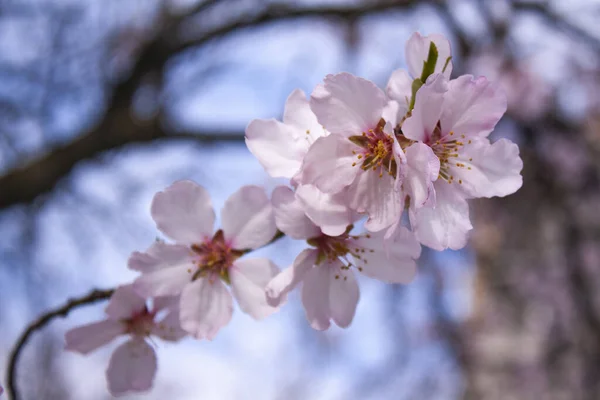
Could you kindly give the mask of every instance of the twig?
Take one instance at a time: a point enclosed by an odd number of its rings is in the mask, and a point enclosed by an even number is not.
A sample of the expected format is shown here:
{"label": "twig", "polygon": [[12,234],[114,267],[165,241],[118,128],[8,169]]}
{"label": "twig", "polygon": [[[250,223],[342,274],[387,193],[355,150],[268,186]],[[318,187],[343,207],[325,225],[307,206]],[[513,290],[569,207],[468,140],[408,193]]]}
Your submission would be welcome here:
{"label": "twig", "polygon": [[17,343],[11,352],[8,366],[6,382],[7,382],[7,395],[10,400],[19,400],[16,384],[17,376],[17,370],[16,368],[19,357],[24,347],[33,333],[43,328],[56,317],[65,317],[74,309],[84,305],[92,304],[98,301],[108,299],[114,291],[114,289],[101,290],[95,289],[85,296],[68,300],[66,304],[44,314],[30,324],[18,339]]}

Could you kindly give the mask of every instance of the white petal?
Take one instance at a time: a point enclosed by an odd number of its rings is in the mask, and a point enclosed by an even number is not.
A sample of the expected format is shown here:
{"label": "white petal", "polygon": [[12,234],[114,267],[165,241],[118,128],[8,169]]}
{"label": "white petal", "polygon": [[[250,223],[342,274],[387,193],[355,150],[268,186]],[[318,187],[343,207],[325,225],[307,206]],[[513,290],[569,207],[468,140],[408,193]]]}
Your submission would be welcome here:
{"label": "white petal", "polygon": [[114,397],[129,392],[137,392],[146,391],[151,388],[156,373],[157,365],[157,359],[154,349],[150,346],[141,338],[135,338],[124,343],[115,349],[111,357],[106,374],[109,390]]}
{"label": "white petal", "polygon": [[438,57],[434,73],[440,73],[444,70],[444,75],[449,79],[452,71],[452,63],[450,60],[446,66],[447,59],[451,56],[451,47],[449,41],[443,36],[439,34],[432,34],[424,37],[417,32],[414,32],[406,43],[406,60],[411,75],[415,78],[421,77],[423,66],[427,58],[431,41],[435,44],[438,51]]}
{"label": "white petal", "polygon": [[301,203],[294,193],[290,188],[283,186],[279,186],[272,192],[272,201],[275,217],[276,224],[277,228],[289,236],[295,239],[306,239],[320,235],[321,231],[306,215]]}
{"label": "white petal", "polygon": [[358,178],[348,190],[349,203],[350,207],[360,213],[365,211],[369,217],[365,224],[366,228],[371,231],[379,231],[388,227],[397,221],[400,217],[404,208],[404,197],[401,191],[396,190],[394,179],[386,173],[380,178],[377,171],[361,171]]}
{"label": "white petal", "polygon": [[193,274],[198,268],[192,264],[188,266],[184,265],[160,270],[143,274],[134,281],[133,286],[134,290],[139,294],[144,297],[167,296],[180,294],[184,287],[191,282]]}
{"label": "white petal", "polygon": [[411,224],[419,241],[423,244],[435,250],[443,250],[447,248],[455,250],[463,248],[466,244],[468,239],[467,234],[472,228],[469,218],[469,211],[467,202],[458,191],[452,189],[446,181],[437,180],[435,184],[436,198],[436,204],[435,208],[427,207],[423,207],[415,212],[411,212]]}
{"label": "white petal", "polygon": [[283,118],[284,123],[295,127],[301,132],[301,136],[305,144],[303,155],[305,154],[308,149],[310,143],[314,142],[318,138],[327,134],[317,120],[316,116],[312,111],[308,100],[305,93],[299,89],[295,89],[289,96],[286,101]]}
{"label": "white petal", "polygon": [[181,327],[190,334],[198,339],[202,339],[206,338],[212,340],[221,328],[227,324],[231,319],[233,310],[232,297],[221,280],[209,278],[199,278],[184,289],[181,296],[180,311],[180,317]]}
{"label": "white petal", "polygon": [[388,248],[384,249],[384,242],[382,234],[373,234],[368,237],[362,237],[354,241],[357,248],[366,250],[360,254],[361,259],[356,260],[356,265],[361,267],[364,274],[370,277],[389,283],[409,283],[414,277],[416,273],[416,264],[415,260],[420,256],[421,248],[413,233],[404,227],[399,226],[386,244]]}
{"label": "white petal", "polygon": [[262,258],[254,258],[256,259],[239,260],[234,263],[233,267],[229,270],[232,292],[242,310],[256,319],[262,319],[275,312],[278,308],[269,305],[266,298],[265,289],[267,285],[279,272],[279,268],[268,259]]}
{"label": "white petal", "polygon": [[347,195],[344,191],[336,194],[328,194],[321,191],[314,185],[300,185],[296,190],[296,197],[300,203],[306,214],[316,226],[317,232],[306,238],[319,236],[321,231],[325,234],[331,236],[337,236],[345,232],[348,225],[353,224],[354,214],[347,204]]}
{"label": "white petal", "polygon": [[313,184],[322,191],[326,193],[336,193],[352,183],[360,169],[359,165],[353,165],[357,157],[351,152],[359,148],[349,140],[338,135],[328,135],[330,136],[320,138],[312,145],[304,159],[301,171],[296,179],[300,184]]}
{"label": "white petal", "polygon": [[442,113],[440,120],[443,134],[447,134],[451,131],[458,135],[487,137],[505,112],[507,107],[506,96],[500,87],[491,83],[484,77],[475,78],[470,75],[464,75],[449,82],[449,88],[445,95]]}
{"label": "white petal", "polygon": [[328,75],[322,85],[318,85],[311,95],[310,104],[312,109],[321,125],[331,133],[342,135],[346,137],[358,135],[376,127],[382,115],[382,111],[387,102],[385,94],[373,83],[365,79],[360,78],[348,73],[340,73],[335,75]]}
{"label": "white petal", "polygon": [[125,333],[126,327],[122,322],[111,320],[102,321],[81,326],[70,330],[66,332],[65,337],[66,344],[64,349],[71,351],[78,352],[82,354],[86,354],[108,343],[120,335]]}
{"label": "white petal", "polygon": [[390,98],[403,105],[407,107],[410,102],[412,94],[412,82],[413,80],[404,69],[398,69],[393,71],[387,84],[387,93]]}
{"label": "white petal", "polygon": [[180,244],[191,244],[201,242],[212,234],[215,217],[209,194],[203,187],[191,181],[177,181],[163,191],[156,194],[152,202],[151,211],[152,217],[156,223],[159,230]]}
{"label": "white petal", "polygon": [[272,206],[263,187],[249,185],[241,188],[229,197],[224,206],[221,212],[223,233],[226,241],[229,241],[231,246],[235,249],[254,249],[262,246],[268,243],[274,236],[276,232],[275,220]]}
{"label": "white petal", "polygon": [[267,302],[274,307],[281,305],[286,300],[287,294],[299,284],[303,279],[306,273],[314,266],[317,257],[318,251],[314,249],[305,249],[295,258],[293,265],[282,271],[268,283],[265,290],[267,298]]}
{"label": "white petal", "polygon": [[522,185],[521,171],[523,167],[523,163],[519,155],[519,149],[517,145],[506,139],[502,139],[492,144],[485,138],[474,138],[459,154],[458,160],[464,167],[452,166],[451,173],[455,178],[452,185],[462,190],[468,197],[482,197],[505,196],[513,193],[519,189]]}
{"label": "white petal", "polygon": [[267,173],[273,177],[280,177],[291,178],[300,168],[304,154],[306,153],[311,142],[309,141],[305,130],[300,130],[293,126],[285,124],[274,119],[255,119],[246,127],[246,144],[248,148],[261,164]]}
{"label": "white petal", "polygon": [[439,74],[430,76],[425,84],[417,91],[414,109],[410,117],[405,120],[402,126],[402,132],[408,138],[417,141],[428,142],[440,118],[444,101],[444,95],[448,89],[448,82],[443,75]]}
{"label": "white petal", "polygon": [[[419,208],[425,205],[428,201],[435,199],[435,194],[433,182],[438,178],[440,166],[440,162],[438,158],[430,147],[422,143],[416,142],[406,149],[407,167],[407,172],[403,184],[405,194],[410,196],[411,207],[415,208]],[[431,205],[436,204],[432,200]]]}
{"label": "white petal", "polygon": [[133,252],[128,261],[128,267],[133,270],[139,271],[143,273],[156,271],[161,269],[180,265],[184,264],[189,265],[193,259],[193,254],[188,246],[180,245],[168,244],[161,241],[157,241],[144,252]]}
{"label": "white petal", "polygon": [[113,320],[128,319],[134,315],[146,309],[146,301],[144,297],[142,297],[134,290],[132,284],[129,285],[119,286],[112,295],[105,310],[106,314]]}

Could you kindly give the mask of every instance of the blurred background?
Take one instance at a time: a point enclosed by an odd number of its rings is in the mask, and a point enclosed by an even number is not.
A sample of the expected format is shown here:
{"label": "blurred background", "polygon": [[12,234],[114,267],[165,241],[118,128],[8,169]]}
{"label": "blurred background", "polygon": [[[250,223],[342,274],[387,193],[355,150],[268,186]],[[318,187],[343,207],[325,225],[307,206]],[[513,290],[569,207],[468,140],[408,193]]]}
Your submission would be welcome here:
{"label": "blurred background", "polygon": [[[504,86],[509,98],[509,111],[492,135],[518,142],[524,162],[524,187],[511,197],[471,202],[474,229],[469,246],[460,252],[424,251],[417,280],[409,286],[387,285],[361,278],[361,300],[352,326],[345,330],[314,331],[307,325],[297,292],[280,313],[258,323],[236,309],[233,320],[212,342],[187,339],[176,345],[155,341],[160,363],[153,390],[126,399],[307,399],[311,400],[348,399],[545,399],[600,399],[600,53],[600,4],[597,0],[543,1],[473,0],[357,0],[353,1],[185,0],[0,0],[0,327],[0,381],[4,381],[9,350],[28,322],[71,297],[128,282],[137,275],[125,268],[130,251],[145,249],[158,234],[148,212],[152,195],[177,179],[190,178],[209,188],[216,210],[242,184],[259,184],[271,189],[281,182],[270,179],[244,146],[244,126],[253,118],[281,117],[286,96],[297,86],[308,93],[328,73],[348,71],[372,80],[383,87],[394,68],[405,67],[404,44],[412,32],[447,34],[453,44],[455,76],[466,73],[486,76]],[[57,319],[31,339],[18,366],[18,385],[22,399],[109,399],[104,376],[110,353],[119,341],[86,357],[62,351],[65,330],[102,318],[104,303],[75,310],[67,319]],[[286,238],[261,252],[285,268],[303,246]]]}

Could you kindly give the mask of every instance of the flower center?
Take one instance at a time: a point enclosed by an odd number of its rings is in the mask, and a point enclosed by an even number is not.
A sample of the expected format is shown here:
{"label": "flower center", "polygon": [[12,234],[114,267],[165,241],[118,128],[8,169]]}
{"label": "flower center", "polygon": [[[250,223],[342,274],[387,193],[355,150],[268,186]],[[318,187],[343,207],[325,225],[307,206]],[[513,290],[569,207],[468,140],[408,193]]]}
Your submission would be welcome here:
{"label": "flower center", "polygon": [[363,132],[360,136],[352,136],[348,139],[361,148],[359,151],[353,151],[358,160],[352,164],[353,167],[360,164],[360,168],[366,171],[371,170],[379,173],[379,178],[383,177],[384,172],[395,178],[397,166],[393,154],[393,146],[394,142],[393,137],[383,132],[385,124],[385,120],[381,118],[375,129],[371,129],[367,132]]}
{"label": "flower center", "polygon": [[[471,140],[466,140],[466,135],[460,135],[460,138],[454,138],[455,134],[452,130],[448,135],[441,137],[441,127],[439,121],[427,144],[431,147],[434,153],[438,158],[440,162],[440,167],[439,178],[444,180],[450,184],[455,183],[454,176],[451,174],[450,167],[456,167],[471,170],[471,167],[457,160],[459,156],[458,152],[464,147],[472,142]],[[462,184],[462,180],[460,178],[457,183]]]}
{"label": "flower center", "polygon": [[126,325],[126,332],[134,335],[141,336],[150,336],[154,322],[155,313],[148,311],[147,307],[144,307],[144,309],[138,313],[134,315],[129,319],[124,321]]}
{"label": "flower center", "polygon": [[[354,227],[351,224],[342,235],[334,237],[323,235],[308,239],[306,243],[317,248],[319,252],[317,256],[316,266],[323,262],[332,263],[338,260],[342,263],[341,271],[346,271],[353,267],[357,268],[360,272],[364,269],[360,266],[356,265],[357,261],[366,264],[367,260],[360,256],[368,250],[366,249],[357,247],[352,240],[360,237],[349,235],[349,231]],[[340,275],[336,275],[334,279],[340,279]],[[370,234],[366,234],[366,238],[370,238]],[[343,279],[345,280],[348,278],[344,276]],[[347,256],[352,256],[352,260]],[[373,252],[373,250],[368,251]]]}
{"label": "flower center", "polygon": [[223,230],[218,230],[215,234],[212,239],[208,239],[200,244],[194,244],[190,247],[197,256],[193,262],[198,268],[191,279],[194,280],[204,276],[219,277],[229,284],[229,277],[228,270],[236,259],[242,255],[242,252],[232,249],[228,243],[224,240]]}

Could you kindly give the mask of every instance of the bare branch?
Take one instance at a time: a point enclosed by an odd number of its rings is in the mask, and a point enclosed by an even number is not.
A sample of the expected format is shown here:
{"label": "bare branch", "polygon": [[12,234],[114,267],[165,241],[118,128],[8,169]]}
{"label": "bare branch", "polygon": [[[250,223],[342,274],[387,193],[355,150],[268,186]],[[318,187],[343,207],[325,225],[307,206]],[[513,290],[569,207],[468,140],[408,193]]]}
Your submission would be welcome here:
{"label": "bare branch", "polygon": [[10,400],[19,400],[18,392],[16,384],[17,378],[17,365],[20,354],[26,344],[33,333],[43,328],[56,317],[66,317],[73,309],[107,299],[112,295],[114,289],[101,290],[95,289],[86,295],[78,298],[72,299],[62,306],[46,313],[31,323],[21,335],[10,354],[6,380],[7,384],[7,395]]}

